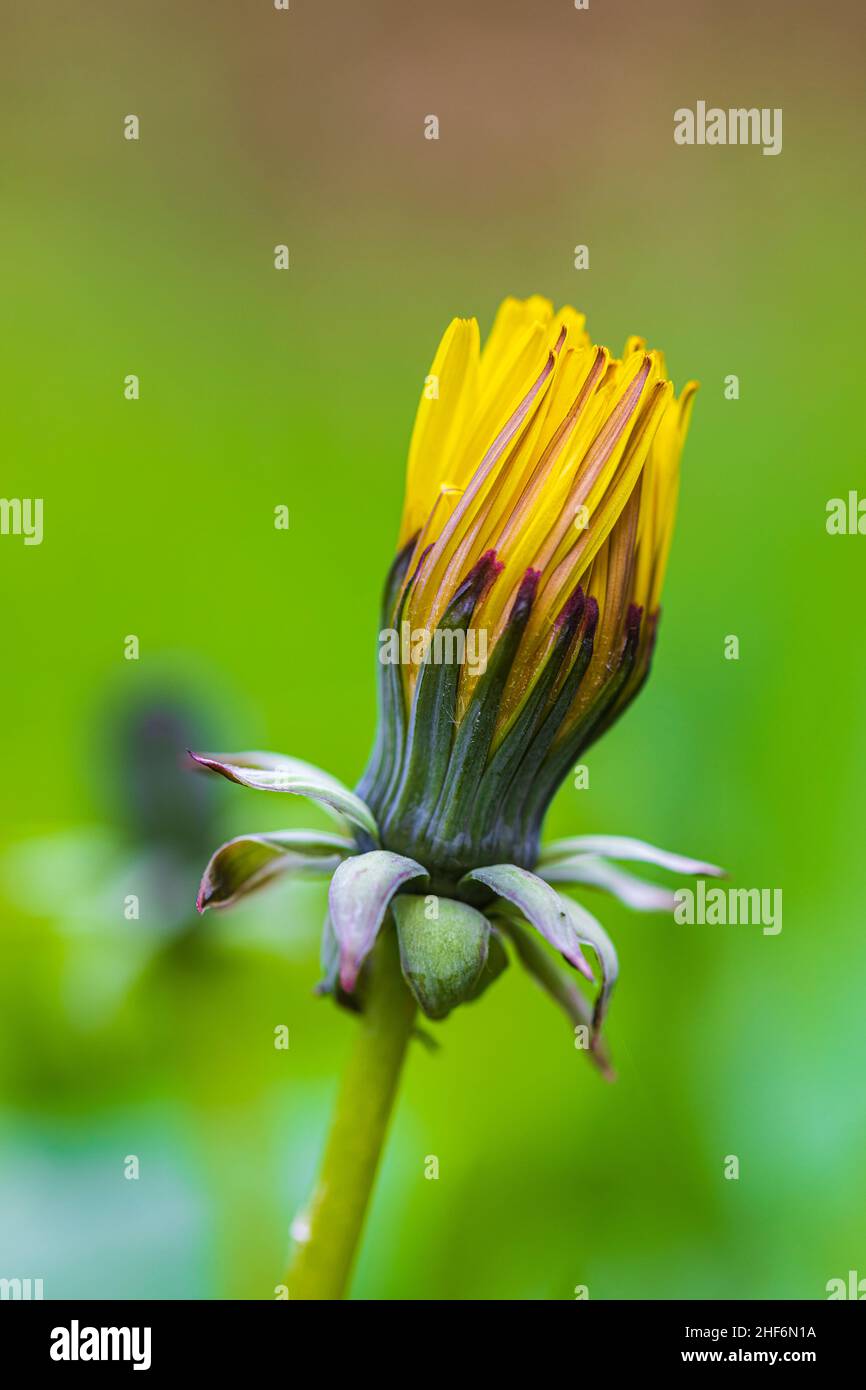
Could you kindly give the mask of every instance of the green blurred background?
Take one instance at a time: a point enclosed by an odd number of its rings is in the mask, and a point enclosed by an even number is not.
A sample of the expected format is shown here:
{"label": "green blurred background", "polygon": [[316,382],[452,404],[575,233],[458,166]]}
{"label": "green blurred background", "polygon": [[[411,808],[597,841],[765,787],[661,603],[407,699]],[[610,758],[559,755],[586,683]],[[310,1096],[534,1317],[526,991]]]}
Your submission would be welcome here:
{"label": "green blurred background", "polygon": [[[538,291],[586,310],[594,338],[618,348],[630,331],[665,349],[675,382],[700,378],[654,676],[636,708],[589,756],[590,789],[559,793],[548,831],[628,833],[729,865],[734,884],[784,890],[784,930],[676,925],[599,901],[623,966],[608,1030],[620,1081],[606,1087],[574,1048],[569,1027],[518,968],[437,1030],[441,1050],[413,1049],[352,1292],[367,1299],[570,1299],[580,1283],[596,1298],[824,1298],[827,1280],[866,1270],[863,854],[866,668],[862,648],[864,538],[827,536],[826,501],[862,486],[862,337],[852,311],[861,253],[862,23],[856,6],[789,3],[525,3],[290,3],[42,3],[11,2],[1,100],[6,141],[3,496],[44,497],[44,544],[0,536],[3,607],[0,1052],[0,1277],[43,1277],[46,1297],[272,1297],[285,1261],[289,1225],[311,1184],[354,1021],[313,996],[325,887],[283,887],[231,914],[192,921],[197,878],[212,847],[235,832],[322,821],[314,808],[180,775],[175,747],[272,748],[292,752],[355,782],[373,737],[376,606],[399,520],[405,453],[418,394],[440,333],[453,314],[477,314],[485,329],[501,296]],[[696,103],[784,108],[784,152],[674,146],[673,110]],[[273,270],[275,244],[289,244],[291,270]],[[590,270],[573,270],[575,244],[590,246]],[[140,400],[123,399],[126,374],[140,375]],[[141,117],[140,141],[121,135],[128,113]],[[439,142],[422,138],[425,115],[439,116]],[[740,661],[723,659],[726,635],[740,637]],[[124,919],[126,895],[140,896],[140,921]],[[724,1180],[725,1155],[739,1156],[740,1180]],[[289,506],[290,530],[273,529],[276,505]],[[439,1157],[439,1181],[424,1180],[425,1156]],[[272,1046],[278,1024],[290,1027],[289,1051]],[[140,638],[140,660],[123,659],[128,634]],[[740,377],[740,400],[723,398],[729,373]]]}

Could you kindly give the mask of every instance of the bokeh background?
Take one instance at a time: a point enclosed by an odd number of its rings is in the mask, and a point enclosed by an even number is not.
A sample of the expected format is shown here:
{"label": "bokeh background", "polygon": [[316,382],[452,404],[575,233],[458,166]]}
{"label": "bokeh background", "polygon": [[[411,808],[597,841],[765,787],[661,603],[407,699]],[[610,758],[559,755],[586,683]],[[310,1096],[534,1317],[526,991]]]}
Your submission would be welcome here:
{"label": "bokeh background", "polygon": [[[234,832],[319,821],[316,809],[180,774],[175,751],[188,745],[290,750],[354,782],[372,741],[378,592],[394,544],[411,419],[439,334],[453,314],[477,314],[486,328],[502,295],[541,292],[586,310],[594,337],[617,348],[631,331],[666,349],[674,380],[700,378],[654,676],[636,708],[589,756],[590,789],[560,792],[548,829],[628,833],[727,864],[734,884],[784,890],[784,928],[685,926],[603,905],[623,966],[609,1030],[620,1081],[606,1087],[574,1048],[569,1027],[518,968],[437,1030],[439,1052],[413,1051],[352,1290],[359,1299],[569,1299],[585,1283],[592,1298],[824,1298],[826,1281],[866,1267],[864,1043],[864,537],[827,535],[826,501],[865,484],[862,451],[862,334],[854,312],[862,240],[863,34],[858,7],[785,0],[685,3],[439,0],[436,6],[297,0],[280,13],[267,0],[10,4],[1,99],[6,150],[3,496],[44,497],[44,544],[0,536],[3,627],[0,979],[0,1276],[40,1278],[49,1297],[272,1297],[284,1266],[290,1221],[310,1189],[354,1021],[313,996],[325,887],[283,887],[233,913],[194,921],[196,880],[211,848]],[[673,111],[697,103],[784,108],[784,152],[674,145]],[[273,270],[275,244],[289,244],[291,270]],[[140,141],[122,139],[128,113],[141,117]],[[123,399],[126,374],[140,375],[140,400]],[[590,269],[573,269],[575,244],[590,246]],[[425,115],[439,116],[439,142],[423,139]],[[726,635],[740,637],[740,661],[723,659]],[[290,1027],[290,1050],[274,1050],[276,1025]],[[739,1156],[740,1180],[724,1180],[725,1156]],[[726,375],[739,375],[740,400],[724,399]],[[141,900],[140,920],[124,919],[127,894]],[[278,504],[290,508],[289,531],[272,526]],[[129,634],[140,638],[139,661],[123,659]],[[424,1180],[429,1154],[440,1158],[440,1180]]]}

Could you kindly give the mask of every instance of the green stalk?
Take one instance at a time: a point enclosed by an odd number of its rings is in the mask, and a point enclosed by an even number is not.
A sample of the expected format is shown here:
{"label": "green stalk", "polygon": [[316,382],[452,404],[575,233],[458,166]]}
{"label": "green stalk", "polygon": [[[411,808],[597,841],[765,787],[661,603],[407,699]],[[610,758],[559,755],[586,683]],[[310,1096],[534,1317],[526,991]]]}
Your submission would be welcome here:
{"label": "green stalk", "polygon": [[299,1242],[286,1280],[290,1300],[339,1300],[345,1294],[383,1144],[417,1007],[402,977],[396,933],[389,921],[383,928],[371,960],[370,981],[363,1014],[357,1021],[358,1033],[342,1083],[318,1181],[305,1218],[305,1238]]}

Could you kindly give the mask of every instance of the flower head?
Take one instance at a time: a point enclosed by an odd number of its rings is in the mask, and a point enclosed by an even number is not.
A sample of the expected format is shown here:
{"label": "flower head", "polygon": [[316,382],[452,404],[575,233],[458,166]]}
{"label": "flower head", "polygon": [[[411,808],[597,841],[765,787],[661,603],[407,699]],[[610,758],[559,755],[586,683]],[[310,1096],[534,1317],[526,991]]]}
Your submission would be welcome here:
{"label": "flower head", "polygon": [[695,384],[675,398],[661,354],[632,337],[619,360],[589,342],[580,315],[537,298],[505,301],[482,351],[475,320],[453,320],[440,345],[421,401],[410,450],[399,554],[386,598],[383,627],[430,635],[438,629],[461,631],[486,650],[483,674],[470,663],[408,662],[380,674],[382,721],[373,759],[359,789],[382,823],[386,844],[422,855],[445,885],[493,854],[529,866],[536,861],[541,821],[550,799],[573,761],[627,707],[648,672],[655,637],[661,583],[672,531],[679,465]]}
{"label": "flower head", "polygon": [[[325,987],[349,1003],[356,996],[365,961],[389,908],[396,920],[405,977],[427,1015],[438,1018],[479,991],[506,963],[504,939],[573,1017],[586,1022],[595,1045],[617,968],[614,948],[593,916],[550,884],[581,883],[603,888],[644,909],[671,908],[673,895],[613,867],[608,858],[650,858],[680,872],[720,872],[635,842],[603,837],[562,842],[551,856],[539,851],[540,828],[548,804],[573,763],[625,710],[649,673],[676,504],[680,458],[696,385],[690,382],[676,398],[661,354],[631,337],[619,359],[589,341],[581,315],[535,298],[504,301],[482,349],[475,319],[455,319],[445,333],[424,386],[409,453],[406,494],[397,553],[384,590],[379,658],[379,724],[371,760],[355,794],[305,765],[267,755],[227,755],[198,761],[243,784],[315,796],[354,826],[354,841],[309,845],[308,860],[333,873],[325,938]],[[223,903],[297,864],[304,851],[288,834],[245,838],[218,851],[203,881],[201,905]],[[529,922],[581,973],[593,977],[582,947],[594,949],[604,982],[594,1012],[525,930]]]}

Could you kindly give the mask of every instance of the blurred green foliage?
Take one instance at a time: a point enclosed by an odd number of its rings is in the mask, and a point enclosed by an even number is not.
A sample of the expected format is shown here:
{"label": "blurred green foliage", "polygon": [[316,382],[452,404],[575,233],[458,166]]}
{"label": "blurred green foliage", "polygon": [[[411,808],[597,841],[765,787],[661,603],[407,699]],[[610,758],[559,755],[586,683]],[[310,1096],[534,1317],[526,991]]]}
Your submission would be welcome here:
{"label": "blurred green foliage", "polygon": [[[196,881],[211,847],[235,832],[317,822],[317,811],[220,784],[199,798],[166,750],[187,740],[293,752],[354,782],[373,738],[376,605],[395,535],[411,416],[440,331],[455,312],[489,319],[503,294],[539,291],[587,310],[594,335],[616,347],[634,330],[665,349],[674,379],[700,378],[654,674],[637,707],[591,754],[589,790],[562,789],[548,831],[629,833],[728,865],[735,884],[784,889],[784,929],[687,927],[602,904],[623,965],[608,1031],[620,1081],[605,1087],[575,1049],[567,1026],[518,968],[436,1030],[441,1050],[414,1049],[354,1284],[357,1297],[444,1299],[614,1297],[822,1297],[827,1279],[866,1265],[862,847],[866,677],[861,638],[864,539],[826,535],[825,503],[859,484],[861,343],[850,305],[863,188],[851,177],[862,98],[855,52],[807,4],[709,7],[655,6],[580,15],[448,2],[416,16],[396,6],[255,12],[221,3],[118,9],[104,1],[81,11],[18,6],[3,101],[15,196],[4,236],[12,283],[4,335],[4,495],[44,497],[44,544],[0,537],[4,630],[0,1038],[0,1275],[44,1278],[46,1296],[270,1297],[282,1271],[291,1219],[310,1187],[353,1021],[313,995],[325,887],[284,887],[233,913],[193,922]],[[695,97],[784,107],[785,151],[681,149],[672,144],[672,110]],[[122,140],[125,113],[141,115],[140,143]],[[440,114],[440,142],[422,140],[426,110]],[[590,245],[590,271],[572,270],[574,243]],[[273,246],[290,245],[291,270],[273,270]],[[740,636],[740,661],[722,659],[726,634]],[[140,400],[123,399],[126,374],[140,375]],[[139,636],[140,660],[123,660],[126,635]],[[140,895],[140,920],[124,919],[126,895]],[[290,1027],[289,1051],[272,1046],[277,1025]],[[128,1154],[140,1158],[140,1180],[123,1179]],[[740,400],[723,398],[729,373],[740,377]],[[289,531],[272,526],[278,504],[290,508]],[[739,1181],[723,1179],[728,1154],[740,1159]],[[439,1157],[439,1181],[424,1180],[428,1154]],[[142,754],[153,718],[160,754]]]}

